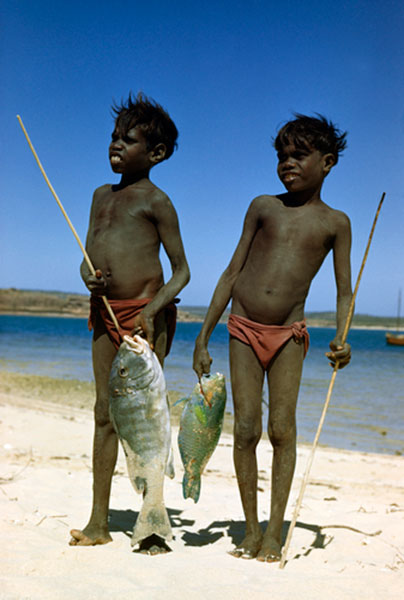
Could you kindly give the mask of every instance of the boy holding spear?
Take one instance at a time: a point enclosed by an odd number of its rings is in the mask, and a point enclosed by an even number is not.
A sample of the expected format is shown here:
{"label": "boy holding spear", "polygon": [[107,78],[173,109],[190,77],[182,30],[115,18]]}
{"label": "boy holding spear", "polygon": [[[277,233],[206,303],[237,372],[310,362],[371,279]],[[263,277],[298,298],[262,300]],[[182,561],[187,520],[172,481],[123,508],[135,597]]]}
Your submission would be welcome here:
{"label": "boy holding spear", "polygon": [[[304,356],[307,352],[309,339],[304,319],[304,305],[312,281],[329,251],[333,252],[335,278],[337,289],[337,330],[327,355],[332,364],[343,368],[350,360],[350,345],[341,341],[352,297],[350,259],[351,234],[349,219],[345,214],[326,205],[321,199],[321,191],[324,180],[338,160],[340,152],[346,147],[345,135],[323,117],[316,118],[297,114],[295,119],[283,126],[276,137],[275,145],[278,155],[278,175],[287,192],[274,196],[265,195],[254,198],[247,212],[241,237],[231,260],[216,286],[203,326],[195,344],[194,369],[199,378],[210,371],[211,358],[207,349],[210,335],[231,298],[232,303],[228,326],[230,337],[230,368],[235,417],[234,432],[234,462],[246,523],[246,535],[240,545],[232,551],[232,556],[271,562],[280,560],[282,525],[296,462],[296,431],[295,414]],[[265,375],[269,385],[269,406],[268,433],[273,449],[271,507],[269,523],[264,535],[259,525],[257,511],[257,474],[256,447],[261,436],[261,407],[262,389]]]}
{"label": "boy holding spear", "polygon": [[[108,511],[111,483],[117,457],[118,440],[109,416],[108,384],[111,365],[124,333],[144,335],[162,363],[169,350],[175,327],[175,297],[188,282],[190,277],[179,228],[177,214],[168,196],[149,180],[150,169],[170,157],[175,147],[178,133],[174,123],[161,106],[139,94],[134,102],[130,95],[127,103],[114,108],[116,119],[109,150],[111,169],[122,176],[119,185],[106,184],[97,189],[94,194],[86,243],[86,250],[97,272],[93,274],[84,260],[81,267],[81,275],[91,294],[91,307],[90,322],[94,332],[92,349],[96,391],[94,443],[93,448],[93,504],[89,522],[82,530],[72,529],[70,545],[97,545],[112,541],[108,528]],[[165,541],[153,536],[141,543],[141,551],[153,554],[164,552],[166,548]],[[165,283],[159,253],[162,244],[172,266],[172,277]],[[105,295],[121,327],[117,330],[102,300]]]}

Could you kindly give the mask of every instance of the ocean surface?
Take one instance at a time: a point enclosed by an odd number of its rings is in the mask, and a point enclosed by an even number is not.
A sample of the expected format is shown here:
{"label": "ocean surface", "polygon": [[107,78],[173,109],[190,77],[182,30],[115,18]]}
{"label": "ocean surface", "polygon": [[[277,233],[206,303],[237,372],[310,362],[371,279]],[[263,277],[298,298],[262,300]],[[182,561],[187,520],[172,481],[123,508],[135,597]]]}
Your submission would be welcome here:
{"label": "ocean surface", "polygon": [[[348,342],[352,345],[353,356],[350,365],[338,373],[320,439],[320,444],[344,449],[404,455],[404,347],[386,346],[384,330],[350,330]],[[45,375],[49,377],[89,381],[93,380],[91,360],[91,338],[86,319],[0,315],[0,371]],[[329,341],[334,337],[334,330],[326,328],[310,328],[310,351],[305,359],[297,412],[298,442],[312,443],[327,394],[332,371],[324,354],[327,350]],[[197,323],[178,323],[172,349],[165,363],[165,372],[168,389],[178,391],[186,397],[197,382],[192,368],[193,344],[202,324]],[[224,373],[227,379],[228,411],[233,412],[229,377],[228,356],[228,334],[225,324],[219,324],[212,335],[208,350],[214,360],[211,371]],[[263,418],[266,424],[268,392],[264,389]]]}

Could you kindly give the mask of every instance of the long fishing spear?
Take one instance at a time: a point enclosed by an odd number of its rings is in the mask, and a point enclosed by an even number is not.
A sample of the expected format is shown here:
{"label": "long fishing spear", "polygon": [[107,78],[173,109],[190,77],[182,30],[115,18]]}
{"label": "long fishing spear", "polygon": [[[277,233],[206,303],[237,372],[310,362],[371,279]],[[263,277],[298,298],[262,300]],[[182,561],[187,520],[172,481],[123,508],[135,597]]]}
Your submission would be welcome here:
{"label": "long fishing spear", "polygon": [[[282,553],[280,564],[280,569],[284,568],[292,536],[300,510],[304,493],[306,488],[318,441],[324,422],[326,413],[330,400],[339,366],[339,360],[336,360],[330,382],[328,391],[319,423],[307,464],[306,469],[290,526]],[[354,290],[347,317],[341,341],[343,345],[347,338],[354,309],[355,301],[363,271],[366,263],[369,250],[378,217],[385,197],[385,193],[383,193],[379,203],[370,233],[362,262]]]}
{"label": "long fishing spear", "polygon": [[[17,114],[17,118],[30,148],[45,180],[49,188],[61,210],[75,238],[79,245],[92,275],[98,277],[100,276],[100,271],[95,269],[88,254],[79,237],[59,198],[50,182],[44,169],[35,150],[23,123],[21,117]],[[105,295],[101,297],[119,335],[119,324]]]}

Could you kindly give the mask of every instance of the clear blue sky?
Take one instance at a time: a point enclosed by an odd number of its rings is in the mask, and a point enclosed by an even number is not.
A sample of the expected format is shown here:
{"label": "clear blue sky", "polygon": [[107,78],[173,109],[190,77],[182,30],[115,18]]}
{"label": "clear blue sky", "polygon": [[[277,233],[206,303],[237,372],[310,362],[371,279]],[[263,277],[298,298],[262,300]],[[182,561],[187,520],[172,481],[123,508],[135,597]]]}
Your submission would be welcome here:
{"label": "clear blue sky", "polygon": [[[86,292],[79,275],[80,251],[42,177],[15,118],[20,113],[50,179],[84,243],[92,193],[102,183],[119,181],[109,168],[107,150],[112,129],[111,103],[139,90],[159,101],[175,120],[180,133],[178,152],[151,172],[151,179],[169,194],[177,209],[193,280],[181,294],[182,304],[207,305],[217,280],[235,249],[247,208],[254,195],[283,191],[276,175],[276,158],[271,141],[278,127],[296,111],[309,114],[323,113],[348,132],[348,148],[323,187],[323,200],[350,215],[353,232],[352,265],[355,283],[379,198],[384,190],[387,194],[358,294],[357,312],[381,315],[395,315],[399,286],[404,288],[403,245],[404,234],[403,149],[404,120],[403,47],[404,6],[401,0],[299,1],[246,0],[191,2],[183,0],[159,0],[120,2],[87,1],[7,0],[1,10],[3,33],[1,67],[2,89],[1,127],[2,131],[1,242],[0,287]],[[334,310],[335,287],[330,256],[312,284],[306,308],[310,310]]]}

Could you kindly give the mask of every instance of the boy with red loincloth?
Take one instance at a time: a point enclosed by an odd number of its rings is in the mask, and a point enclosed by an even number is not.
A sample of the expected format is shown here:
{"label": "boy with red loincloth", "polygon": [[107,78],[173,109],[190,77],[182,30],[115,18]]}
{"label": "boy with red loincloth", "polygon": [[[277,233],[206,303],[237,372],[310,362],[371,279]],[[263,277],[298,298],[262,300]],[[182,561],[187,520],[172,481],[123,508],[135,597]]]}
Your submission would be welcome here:
{"label": "boy with red loincloth", "polygon": [[[94,192],[86,244],[86,248],[98,276],[92,276],[85,260],[81,266],[81,275],[91,294],[90,326],[93,330],[92,354],[96,388],[95,425],[93,453],[93,505],[89,522],[83,530],[72,529],[70,545],[90,545],[103,544],[112,540],[108,527],[108,511],[111,482],[117,456],[118,440],[109,417],[108,383],[112,362],[124,334],[140,334],[147,338],[162,364],[168,352],[175,327],[175,297],[188,282],[190,277],[179,228],[177,214],[168,196],[149,180],[150,169],[170,157],[174,150],[178,133],[173,121],[160,105],[139,94],[134,102],[130,95],[127,103],[113,107],[116,117],[108,154],[112,170],[122,176],[118,185],[105,184]],[[153,554],[165,551],[164,541],[153,536],[142,542],[140,550]],[[171,263],[172,275],[165,284],[159,254],[161,243]],[[117,332],[103,304],[102,295],[107,297],[120,326]]]}
{"label": "boy with red loincloth", "polygon": [[[340,342],[352,298],[350,260],[351,233],[349,219],[345,214],[329,207],[320,198],[323,181],[337,162],[340,153],[346,146],[346,133],[341,133],[327,119],[297,115],[281,128],[274,143],[278,156],[278,175],[287,192],[274,196],[262,195],[253,200],[247,212],[241,237],[231,261],[219,280],[195,346],[193,367],[199,378],[210,371],[211,358],[207,348],[210,335],[231,298],[231,314],[228,321],[231,380],[235,419],[234,430],[234,462],[246,523],[246,534],[242,543],[231,552],[232,556],[271,562],[281,560],[282,526],[296,461],[296,431],[295,414],[303,361],[308,346],[309,338],[304,319],[304,305],[312,281],[329,251],[333,252],[334,268],[337,291],[337,331],[326,355],[333,365],[338,360],[341,368],[350,362],[350,346]],[[273,448],[271,506],[269,523],[263,535],[257,517],[257,474],[256,447],[262,432],[261,404],[264,376],[268,378],[269,396],[268,434]]]}

